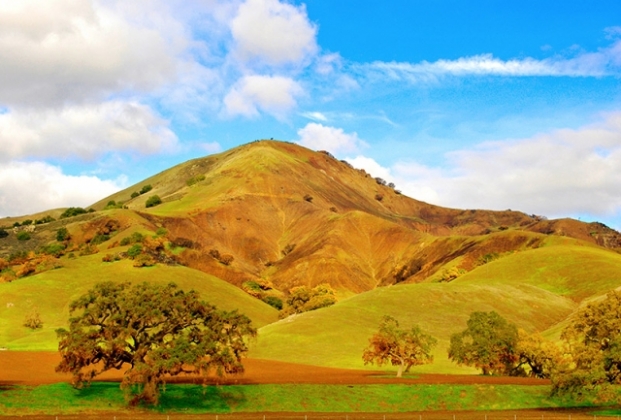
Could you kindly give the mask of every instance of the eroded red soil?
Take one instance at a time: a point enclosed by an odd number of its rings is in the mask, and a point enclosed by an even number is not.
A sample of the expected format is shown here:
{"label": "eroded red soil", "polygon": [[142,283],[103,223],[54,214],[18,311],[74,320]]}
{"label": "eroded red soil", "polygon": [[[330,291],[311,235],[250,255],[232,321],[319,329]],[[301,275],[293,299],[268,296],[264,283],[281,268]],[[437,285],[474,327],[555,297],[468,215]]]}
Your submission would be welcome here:
{"label": "eroded red soil", "polygon": [[[210,383],[231,384],[275,384],[294,383],[317,384],[342,384],[346,385],[367,384],[400,383],[412,384],[416,383],[437,384],[441,383],[460,384],[504,384],[545,385],[547,381],[529,378],[491,377],[475,375],[451,375],[429,374],[399,379],[392,376],[393,372],[328,368],[256,359],[245,359],[244,364],[246,370],[244,375],[210,379]],[[70,375],[55,373],[55,366],[60,362],[60,355],[56,352],[0,351],[0,386],[20,384],[31,385],[55,383],[70,380]],[[120,380],[122,376],[121,371],[110,371],[100,376],[100,380]],[[197,378],[185,377],[178,377],[169,382],[195,382]]]}

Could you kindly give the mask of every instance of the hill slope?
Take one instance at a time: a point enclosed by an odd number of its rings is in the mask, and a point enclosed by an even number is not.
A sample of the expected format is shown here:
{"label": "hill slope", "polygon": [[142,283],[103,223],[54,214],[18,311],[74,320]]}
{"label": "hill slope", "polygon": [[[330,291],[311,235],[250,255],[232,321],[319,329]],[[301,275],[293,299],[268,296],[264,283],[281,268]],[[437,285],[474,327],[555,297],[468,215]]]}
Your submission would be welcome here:
{"label": "hill slope", "polygon": [[262,328],[257,343],[252,352],[254,357],[330,366],[362,368],[361,354],[384,314],[394,316],[405,328],[416,324],[439,339],[434,365],[418,367],[416,371],[454,372],[459,369],[447,359],[447,350],[451,334],[462,331],[471,312],[492,310],[529,332],[544,332],[555,329],[576,311],[585,299],[603,294],[610,290],[621,286],[621,256],[604,250],[582,246],[553,245],[548,247],[516,253],[480,267],[449,283],[437,283],[403,284],[376,289],[344,300],[331,307],[290,317]]}
{"label": "hill slope", "polygon": [[[169,239],[190,245],[179,257],[183,264],[217,276],[238,286],[249,280],[267,280],[283,293],[295,286],[328,283],[345,296],[400,282],[419,282],[442,271],[447,264],[467,272],[476,267],[477,261],[485,255],[541,246],[550,235],[573,237],[594,245],[619,247],[621,235],[601,225],[568,220],[551,221],[514,211],[457,210],[438,207],[406,197],[380,180],[325,153],[317,152],[292,144],[272,141],[259,141],[220,154],[186,162],[97,203],[92,207],[101,211],[110,200],[123,203],[127,208],[138,212],[152,224],[167,229]],[[216,258],[205,257],[211,251],[232,256],[233,262],[225,266]],[[160,196],[164,204],[145,209],[146,200],[153,195]],[[153,189],[132,199],[132,194],[148,185]],[[506,231],[524,233],[511,237],[494,235]]]}
{"label": "hill slope", "polygon": [[[554,333],[584,301],[621,285],[616,275],[621,271],[621,234],[602,225],[568,219],[552,220],[515,211],[458,210],[435,206],[404,196],[392,186],[327,154],[287,143],[262,140],[208,157],[185,162],[92,205],[93,212],[60,219],[61,209],[2,221],[9,235],[0,238],[0,347],[50,349],[56,347],[53,329],[66,324],[68,303],[99,280],[175,281],[183,287],[197,289],[205,299],[225,309],[237,308],[263,327],[251,353],[257,357],[334,366],[360,367],[362,348],[384,314],[394,315],[407,326],[416,322],[440,339],[432,371],[452,371],[456,368],[445,359],[449,335],[462,329],[471,311],[493,309],[528,330]],[[250,283],[261,286],[263,294],[283,300],[294,286],[328,284],[336,290],[340,301],[334,306],[278,321],[277,310],[244,292]],[[36,306],[44,322],[43,330],[31,331],[22,326],[25,315]],[[44,223],[13,228],[11,224],[51,216]],[[146,208],[148,198],[159,196],[163,203]],[[31,229],[29,240],[19,240],[17,233]],[[66,238],[57,236],[65,228]]]}

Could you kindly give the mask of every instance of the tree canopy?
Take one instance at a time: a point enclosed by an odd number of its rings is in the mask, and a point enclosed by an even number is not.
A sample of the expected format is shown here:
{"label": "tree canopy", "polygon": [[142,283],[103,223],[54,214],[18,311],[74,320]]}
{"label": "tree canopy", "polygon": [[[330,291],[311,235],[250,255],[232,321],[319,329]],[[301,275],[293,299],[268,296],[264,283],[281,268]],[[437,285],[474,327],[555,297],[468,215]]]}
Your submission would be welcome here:
{"label": "tree canopy", "polygon": [[369,339],[369,345],[363,352],[362,358],[365,364],[375,363],[381,366],[386,363],[390,363],[394,366],[398,366],[397,377],[401,377],[403,372],[407,372],[412,366],[430,363],[434,360],[431,351],[437,343],[436,339],[430,335],[424,333],[417,325],[408,330],[399,328],[399,322],[391,316],[384,316],[379,326],[379,330]]}
{"label": "tree canopy", "polygon": [[600,400],[618,399],[617,393],[612,391],[611,385],[621,384],[621,291],[610,291],[604,299],[588,305],[577,314],[572,321],[564,330],[561,336],[568,344],[571,357],[571,368],[560,370],[557,374],[552,376],[553,388],[553,393],[560,393],[567,392],[577,394],[595,393]]}
{"label": "tree canopy", "polygon": [[337,301],[334,290],[327,284],[321,284],[311,289],[306,286],[300,286],[292,288],[289,292],[289,295],[286,300],[286,304],[280,315],[282,317],[318,309],[333,305]]}
{"label": "tree canopy", "polygon": [[484,375],[493,374],[510,374],[517,359],[515,350],[518,342],[518,331],[516,326],[506,320],[494,311],[489,312],[472,312],[467,322],[467,327],[464,331],[451,335],[448,357],[459,364],[471,366],[481,369]]}
{"label": "tree canopy", "polygon": [[215,370],[217,374],[243,372],[241,359],[247,350],[245,337],[257,335],[248,317],[235,312],[220,311],[200,299],[196,291],[185,292],[172,283],[166,285],[101,282],[70,305],[71,316],[69,329],[57,329],[62,360],[55,370],[72,374],[74,386],[81,387],[103,372],[112,369],[125,369],[121,387],[125,392],[131,404],[144,402],[157,405],[161,386],[165,383],[166,377],[185,373],[205,376]]}
{"label": "tree canopy", "polygon": [[516,364],[510,373],[511,375],[520,376],[529,376],[539,378],[550,378],[563,365],[564,361],[563,353],[559,347],[553,342],[545,340],[540,334],[527,334],[524,330],[518,329],[518,342],[515,352],[517,357]]}

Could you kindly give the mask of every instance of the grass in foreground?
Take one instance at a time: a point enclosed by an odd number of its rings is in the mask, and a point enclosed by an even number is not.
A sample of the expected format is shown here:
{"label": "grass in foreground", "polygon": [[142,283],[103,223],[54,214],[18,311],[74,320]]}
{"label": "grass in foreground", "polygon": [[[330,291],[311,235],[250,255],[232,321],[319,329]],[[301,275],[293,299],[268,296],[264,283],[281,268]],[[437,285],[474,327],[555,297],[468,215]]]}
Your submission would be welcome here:
{"label": "grass in foreground", "polygon": [[[570,399],[550,398],[548,386],[490,385],[305,385],[300,384],[278,385],[252,385],[218,386],[180,385],[167,385],[158,407],[143,407],[148,412],[186,413],[190,414],[213,413],[288,412],[398,412],[448,410],[505,410],[593,406],[590,402],[577,402]],[[29,387],[21,386],[0,390],[0,415],[21,414],[70,414],[105,411],[121,412],[127,410],[122,393],[117,383],[100,382],[82,390],[76,390],[66,383]]]}

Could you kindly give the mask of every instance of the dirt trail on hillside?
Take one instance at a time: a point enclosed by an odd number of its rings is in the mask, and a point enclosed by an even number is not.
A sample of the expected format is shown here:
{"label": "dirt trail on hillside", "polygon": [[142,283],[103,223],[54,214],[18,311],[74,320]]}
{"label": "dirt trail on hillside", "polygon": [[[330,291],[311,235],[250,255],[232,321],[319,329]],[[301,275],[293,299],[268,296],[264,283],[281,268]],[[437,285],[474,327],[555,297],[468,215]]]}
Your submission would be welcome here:
{"label": "dirt trail on hillside", "polygon": [[[285,384],[289,383],[312,384],[341,384],[345,385],[398,383],[411,384],[498,384],[545,385],[548,381],[529,378],[489,377],[474,375],[452,375],[428,374],[399,379],[384,371],[376,371],[328,368],[256,359],[244,359],[245,372],[243,375],[209,379],[208,383],[229,384]],[[70,375],[55,373],[55,367],[60,361],[59,352],[0,351],[0,386],[19,385],[35,385],[69,381]],[[122,375],[120,371],[109,371],[98,377],[101,380],[116,381],[121,379]],[[182,382],[187,383],[198,382],[202,380],[186,376],[173,378],[168,382]]]}

